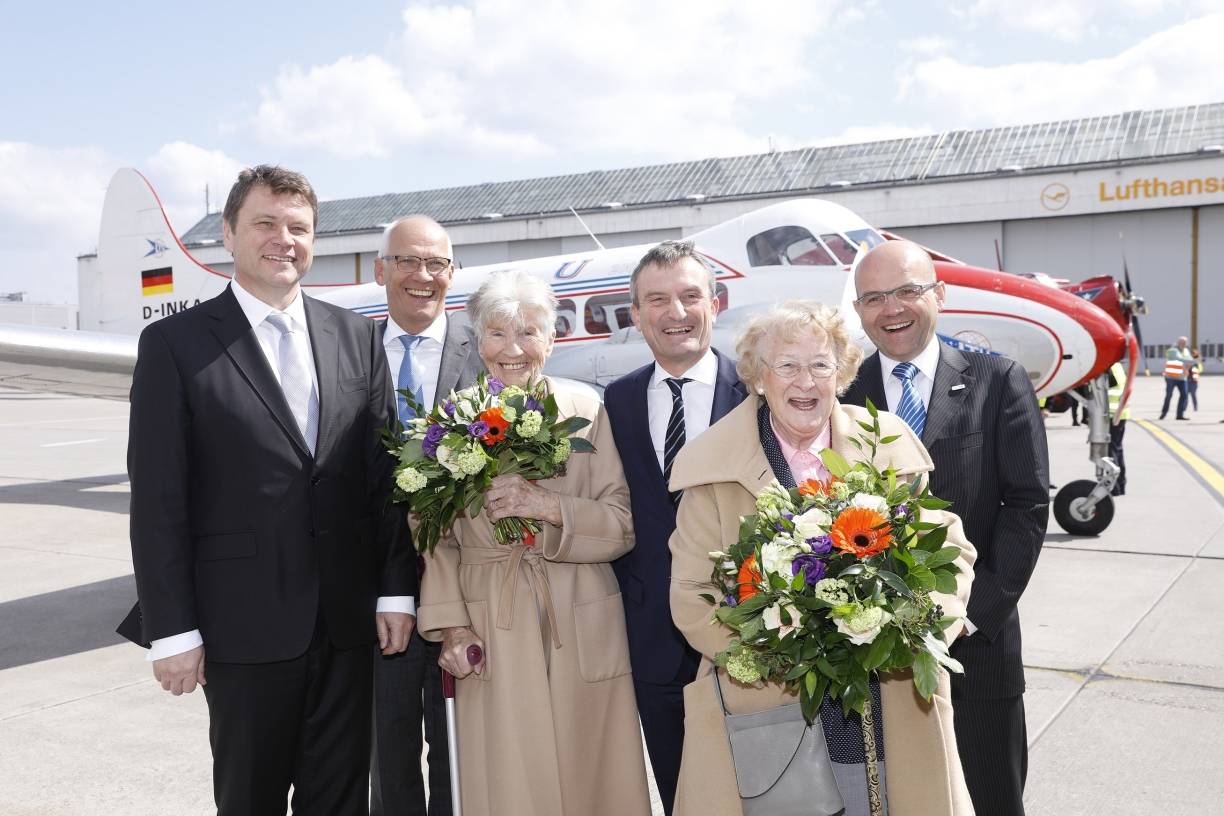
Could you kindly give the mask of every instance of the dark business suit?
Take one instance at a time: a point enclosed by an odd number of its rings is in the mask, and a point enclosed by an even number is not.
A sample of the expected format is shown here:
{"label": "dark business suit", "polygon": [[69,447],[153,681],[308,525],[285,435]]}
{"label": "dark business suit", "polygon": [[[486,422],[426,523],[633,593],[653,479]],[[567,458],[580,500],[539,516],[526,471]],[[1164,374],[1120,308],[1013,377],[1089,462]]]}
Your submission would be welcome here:
{"label": "dark business suit", "polygon": [[364,808],[370,696],[369,646],[375,639],[376,597],[417,593],[417,578],[411,550],[395,540],[384,510],[394,461],[383,449],[380,434],[395,411],[385,357],[374,323],[341,308],[306,297],[304,304],[318,384],[319,418],[316,451],[312,456],[248,320],[230,288],[194,308],[151,324],[141,334],[132,385],[128,463],[131,486],[131,539],[139,603],[120,631],[143,643],[198,629],[203,637],[216,797],[220,814],[284,812],[286,793],[293,783],[296,813],[361,813]]}
{"label": "dark business suit", "polygon": [[[699,658],[673,624],[670,609],[671,560],[668,542],[675,527],[676,509],[670,499],[649,431],[647,391],[656,366],[653,362],[611,383],[604,392],[605,405],[631,494],[631,505],[636,543],[631,552],[612,563],[622,591],[638,708],[654,775],[665,810],[671,814],[678,779],[683,738],[683,687],[694,679]],[[716,352],[718,368],[711,414],[711,425],[735,408],[747,395],[731,361]]]}
{"label": "dark business suit", "polygon": [[[425,641],[414,629],[406,652],[385,657],[375,650],[375,700],[370,812],[374,816],[447,816],[451,814],[449,766],[444,705],[438,659],[442,644]],[[470,387],[485,369],[474,333],[465,319],[450,315],[438,374],[435,400],[444,399],[452,390]],[[421,770],[422,720],[428,745],[429,785],[428,810]],[[405,524],[403,509],[396,514],[398,524]],[[378,321],[380,339],[388,322]]]}
{"label": "dark business suit", "polygon": [[[978,813],[997,814],[1023,813],[1021,798],[1028,764],[1023,708],[1024,675],[1017,604],[1036,564],[1048,522],[1048,454],[1044,427],[1031,383],[1022,366],[1009,358],[957,351],[942,343],[922,439],[936,465],[930,479],[931,491],[951,503],[978,555],[967,616],[978,631],[957,640],[950,651],[964,666],[964,675],[952,674],[952,692],[958,745],[970,793]],[[842,402],[863,406],[869,397],[877,406],[887,407],[881,365],[878,353],[867,358]]]}

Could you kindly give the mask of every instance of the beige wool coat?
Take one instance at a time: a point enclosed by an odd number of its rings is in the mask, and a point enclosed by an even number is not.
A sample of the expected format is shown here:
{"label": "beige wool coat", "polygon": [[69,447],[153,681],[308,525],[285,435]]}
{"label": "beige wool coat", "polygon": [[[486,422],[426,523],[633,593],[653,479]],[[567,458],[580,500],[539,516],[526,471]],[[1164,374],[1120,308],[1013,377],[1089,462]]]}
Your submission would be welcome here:
{"label": "beige wool coat", "polygon": [[[714,655],[729,645],[731,631],[713,621],[713,607],[698,596],[709,589],[712,567],[709,551],[725,550],[737,539],[740,516],[755,513],[755,496],[775,478],[759,441],[757,414],[760,399],[752,395],[711,429],[681,450],[674,465],[670,488],[685,491],[670,545],[673,558],[670,602],[675,624],[703,658],[696,680],[685,688],[685,738],[675,812],[676,816],[740,816],[742,811],[722,714],[710,674]],[[887,775],[887,797],[890,816],[972,816],[973,808],[965,785],[956,746],[948,677],[942,670],[938,690],[929,703],[914,691],[911,671],[885,674],[881,683]],[[933,468],[926,450],[901,419],[880,411],[882,435],[900,434],[900,439],[878,450],[876,465],[896,467],[899,478],[913,478]],[[924,520],[949,522],[948,542],[962,548],[956,596],[937,596],[946,613],[963,616],[969,593],[975,551],[964,537],[959,519],[951,513],[923,511]],[[735,682],[719,671],[727,709],[736,714],[760,711],[798,700],[777,683],[755,688]],[[846,441],[860,431],[854,420],[870,420],[864,408],[838,405],[831,414],[832,447],[852,464],[865,456]],[[961,631],[959,623],[946,632],[950,641]]]}
{"label": "beige wool coat", "polygon": [[595,444],[596,453],[571,455],[565,477],[538,483],[560,495],[563,524],[560,528],[545,523],[532,548],[499,545],[483,510],[474,520],[461,514],[450,536],[442,537],[424,572],[418,626],[423,638],[439,641],[446,627],[469,626],[485,643],[485,668],[456,682],[462,797],[465,816],[552,816],[649,815],[650,806],[621,596],[610,562],[632,548],[629,493],[605,411],[594,398],[554,388],[561,416],[584,416],[593,422],[578,434]]}

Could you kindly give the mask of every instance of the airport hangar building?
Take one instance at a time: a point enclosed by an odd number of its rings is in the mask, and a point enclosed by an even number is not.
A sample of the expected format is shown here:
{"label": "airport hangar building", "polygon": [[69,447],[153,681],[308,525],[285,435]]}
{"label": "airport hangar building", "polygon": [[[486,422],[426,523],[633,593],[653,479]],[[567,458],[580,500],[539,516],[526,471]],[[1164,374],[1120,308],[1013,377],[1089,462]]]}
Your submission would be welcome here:
{"label": "airport hangar building", "polygon": [[[981,130],[955,131],[903,139],[831,146],[321,202],[312,284],[371,282],[383,227],[403,214],[426,213],[444,223],[453,238],[457,260],[468,266],[592,250],[594,243],[568,208],[575,209],[607,247],[677,239],[781,199],[813,196],[845,205],[869,222],[973,265],[1015,273],[1041,273],[1074,281],[1105,274],[1122,278],[1124,258],[1135,292],[1145,298],[1151,313],[1141,320],[1145,354],[1158,374],[1164,349],[1184,334],[1203,349],[1208,373],[1224,371],[1224,103]],[[221,215],[213,212],[181,237],[194,256],[223,272],[233,266],[221,243]]]}

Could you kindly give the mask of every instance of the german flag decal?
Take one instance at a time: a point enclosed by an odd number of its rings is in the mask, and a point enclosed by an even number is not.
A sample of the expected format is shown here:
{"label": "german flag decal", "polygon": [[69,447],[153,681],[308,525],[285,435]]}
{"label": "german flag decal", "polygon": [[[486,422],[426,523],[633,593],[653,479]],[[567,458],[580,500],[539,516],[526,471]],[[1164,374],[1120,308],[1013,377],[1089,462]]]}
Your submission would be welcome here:
{"label": "german flag decal", "polygon": [[173,290],[172,267],[162,267],[154,269],[145,270],[141,271],[142,283],[142,295],[147,296],[171,293]]}

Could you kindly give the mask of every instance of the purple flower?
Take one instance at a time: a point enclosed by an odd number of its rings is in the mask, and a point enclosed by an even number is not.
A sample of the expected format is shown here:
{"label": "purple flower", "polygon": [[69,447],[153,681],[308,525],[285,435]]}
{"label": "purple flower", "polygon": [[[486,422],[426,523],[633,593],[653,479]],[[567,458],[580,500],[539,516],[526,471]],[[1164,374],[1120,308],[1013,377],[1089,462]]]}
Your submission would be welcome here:
{"label": "purple flower", "polygon": [[774,526],[777,532],[784,532],[785,528],[783,524],[779,521],[780,522],[775,522]]}
{"label": "purple flower", "polygon": [[728,594],[724,598],[724,603],[726,606],[733,607],[738,606],[738,602],[737,598],[733,595]]}
{"label": "purple flower", "polygon": [[825,576],[827,567],[824,561],[814,554],[804,553],[794,557],[792,564],[792,575],[798,575],[802,570],[807,587],[813,586]]}
{"label": "purple flower", "polygon": [[482,420],[477,420],[468,425],[468,431],[471,436],[479,438],[488,433],[489,429],[488,423]]}
{"label": "purple flower", "polygon": [[789,521],[793,520],[795,514],[787,512],[782,513],[782,518]]}
{"label": "purple flower", "polygon": [[491,378],[488,382],[489,393],[495,396],[501,393],[505,386],[503,382],[497,378]]}
{"label": "purple flower", "polygon": [[442,408],[443,412],[449,417],[454,417],[456,407],[453,400],[448,399],[443,403]]}
{"label": "purple flower", "polygon": [[827,555],[832,549],[832,539],[827,535],[823,535],[812,538],[806,539],[806,543],[811,546],[813,555],[820,556]]}
{"label": "purple flower", "polygon": [[427,458],[435,459],[439,446],[439,442],[429,440],[429,439],[422,440],[422,451]]}
{"label": "purple flower", "polygon": [[894,510],[895,517],[903,521],[908,521],[912,514],[911,506],[907,503],[900,503]]}
{"label": "purple flower", "polygon": [[430,424],[427,428],[424,440],[433,444],[435,449],[439,441],[445,436],[446,430],[444,427],[438,424]]}
{"label": "purple flower", "polygon": [[524,410],[532,410],[542,412],[543,408],[542,404],[533,396],[528,396],[525,401],[524,406]]}

